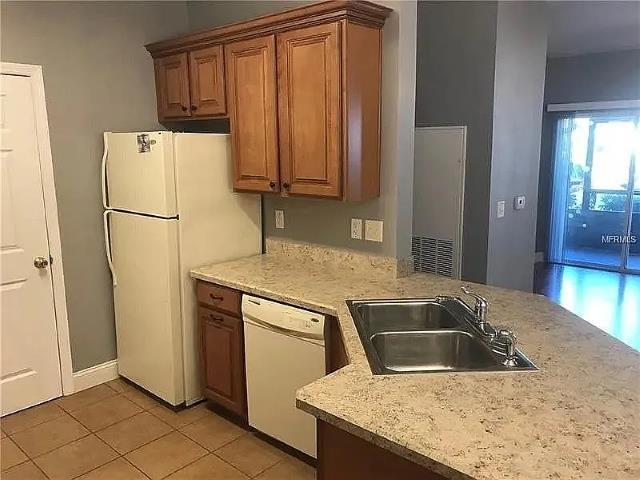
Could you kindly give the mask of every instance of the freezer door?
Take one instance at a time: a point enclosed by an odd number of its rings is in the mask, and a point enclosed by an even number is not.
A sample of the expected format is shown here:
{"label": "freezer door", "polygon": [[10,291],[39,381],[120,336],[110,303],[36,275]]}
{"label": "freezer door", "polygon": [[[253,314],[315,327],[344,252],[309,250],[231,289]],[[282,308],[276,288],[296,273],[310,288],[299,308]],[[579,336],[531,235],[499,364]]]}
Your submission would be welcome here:
{"label": "freezer door", "polygon": [[178,221],[174,219],[162,219],[126,213],[114,212],[109,217],[113,268],[118,283],[114,288],[114,299],[119,373],[123,376],[171,404],[178,405],[184,401],[181,322],[180,317],[180,288],[178,246]]}
{"label": "freezer door", "polygon": [[173,158],[173,134],[169,132],[143,132],[139,133],[108,133],[105,138],[107,153],[105,165],[107,202],[107,208],[169,217],[177,215],[174,162]]}

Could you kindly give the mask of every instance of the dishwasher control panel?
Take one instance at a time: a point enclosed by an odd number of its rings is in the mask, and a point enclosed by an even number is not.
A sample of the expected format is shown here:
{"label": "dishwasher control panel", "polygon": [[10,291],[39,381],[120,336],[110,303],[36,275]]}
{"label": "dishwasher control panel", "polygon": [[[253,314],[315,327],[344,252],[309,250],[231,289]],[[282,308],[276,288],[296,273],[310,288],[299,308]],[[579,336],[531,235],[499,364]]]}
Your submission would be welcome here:
{"label": "dishwasher control panel", "polygon": [[320,339],[324,339],[324,323],[325,319],[324,315],[288,305],[248,295],[243,295],[242,306],[243,317],[247,320],[263,326],[265,328],[270,328],[306,338]]}

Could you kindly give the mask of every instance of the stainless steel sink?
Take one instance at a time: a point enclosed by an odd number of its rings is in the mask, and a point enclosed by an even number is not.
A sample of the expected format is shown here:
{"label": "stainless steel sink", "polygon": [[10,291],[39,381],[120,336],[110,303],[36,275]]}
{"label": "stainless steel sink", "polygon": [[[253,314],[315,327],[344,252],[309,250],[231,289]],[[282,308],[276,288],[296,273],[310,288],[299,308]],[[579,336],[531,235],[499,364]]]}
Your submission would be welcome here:
{"label": "stainless steel sink", "polygon": [[356,308],[361,319],[361,323],[367,334],[371,336],[378,332],[399,331],[410,331],[458,327],[460,323],[449,310],[439,303],[432,301],[399,300],[390,302],[372,302],[358,304]]}
{"label": "stainless steel sink", "polygon": [[428,373],[436,372],[537,370],[536,366],[517,349],[507,362],[507,354],[503,344],[496,340],[495,335],[486,335],[475,327],[473,312],[458,298],[441,297],[433,299],[347,301],[372,370],[374,374]]}

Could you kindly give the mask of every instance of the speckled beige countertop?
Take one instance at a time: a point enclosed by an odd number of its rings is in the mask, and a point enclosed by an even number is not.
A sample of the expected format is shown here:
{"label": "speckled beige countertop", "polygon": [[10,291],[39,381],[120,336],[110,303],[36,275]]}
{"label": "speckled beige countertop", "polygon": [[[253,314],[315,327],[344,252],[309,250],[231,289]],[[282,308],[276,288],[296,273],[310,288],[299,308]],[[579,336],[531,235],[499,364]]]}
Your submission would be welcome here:
{"label": "speckled beige countertop", "polygon": [[297,391],[298,407],[319,418],[422,465],[450,479],[494,480],[499,479],[530,480],[554,479],[607,480],[640,478],[640,354],[564,309],[536,295],[478,285],[473,288],[488,298],[490,323],[515,330],[519,348],[541,368],[536,372],[508,373],[451,373],[373,376],[344,299],[373,298],[432,297],[438,294],[458,295],[461,282],[434,276],[419,274],[399,279],[387,274],[372,274],[279,255],[266,254],[192,270],[193,277],[338,317],[351,364]]}

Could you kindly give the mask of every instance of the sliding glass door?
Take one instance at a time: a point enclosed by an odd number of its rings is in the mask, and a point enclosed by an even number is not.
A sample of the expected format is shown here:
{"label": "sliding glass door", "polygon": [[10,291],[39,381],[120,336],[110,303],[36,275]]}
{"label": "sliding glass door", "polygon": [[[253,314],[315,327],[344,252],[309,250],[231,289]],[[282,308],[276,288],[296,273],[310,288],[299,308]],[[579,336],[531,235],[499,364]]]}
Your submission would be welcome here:
{"label": "sliding glass door", "polygon": [[553,262],[589,266],[621,271],[640,271],[640,171],[640,133],[638,112],[592,112],[571,115],[557,120],[555,144],[550,256]]}
{"label": "sliding glass door", "polygon": [[634,187],[632,205],[632,213],[630,223],[630,232],[631,238],[629,244],[629,251],[626,266],[631,271],[640,272],[640,146],[635,152],[634,173]]}

